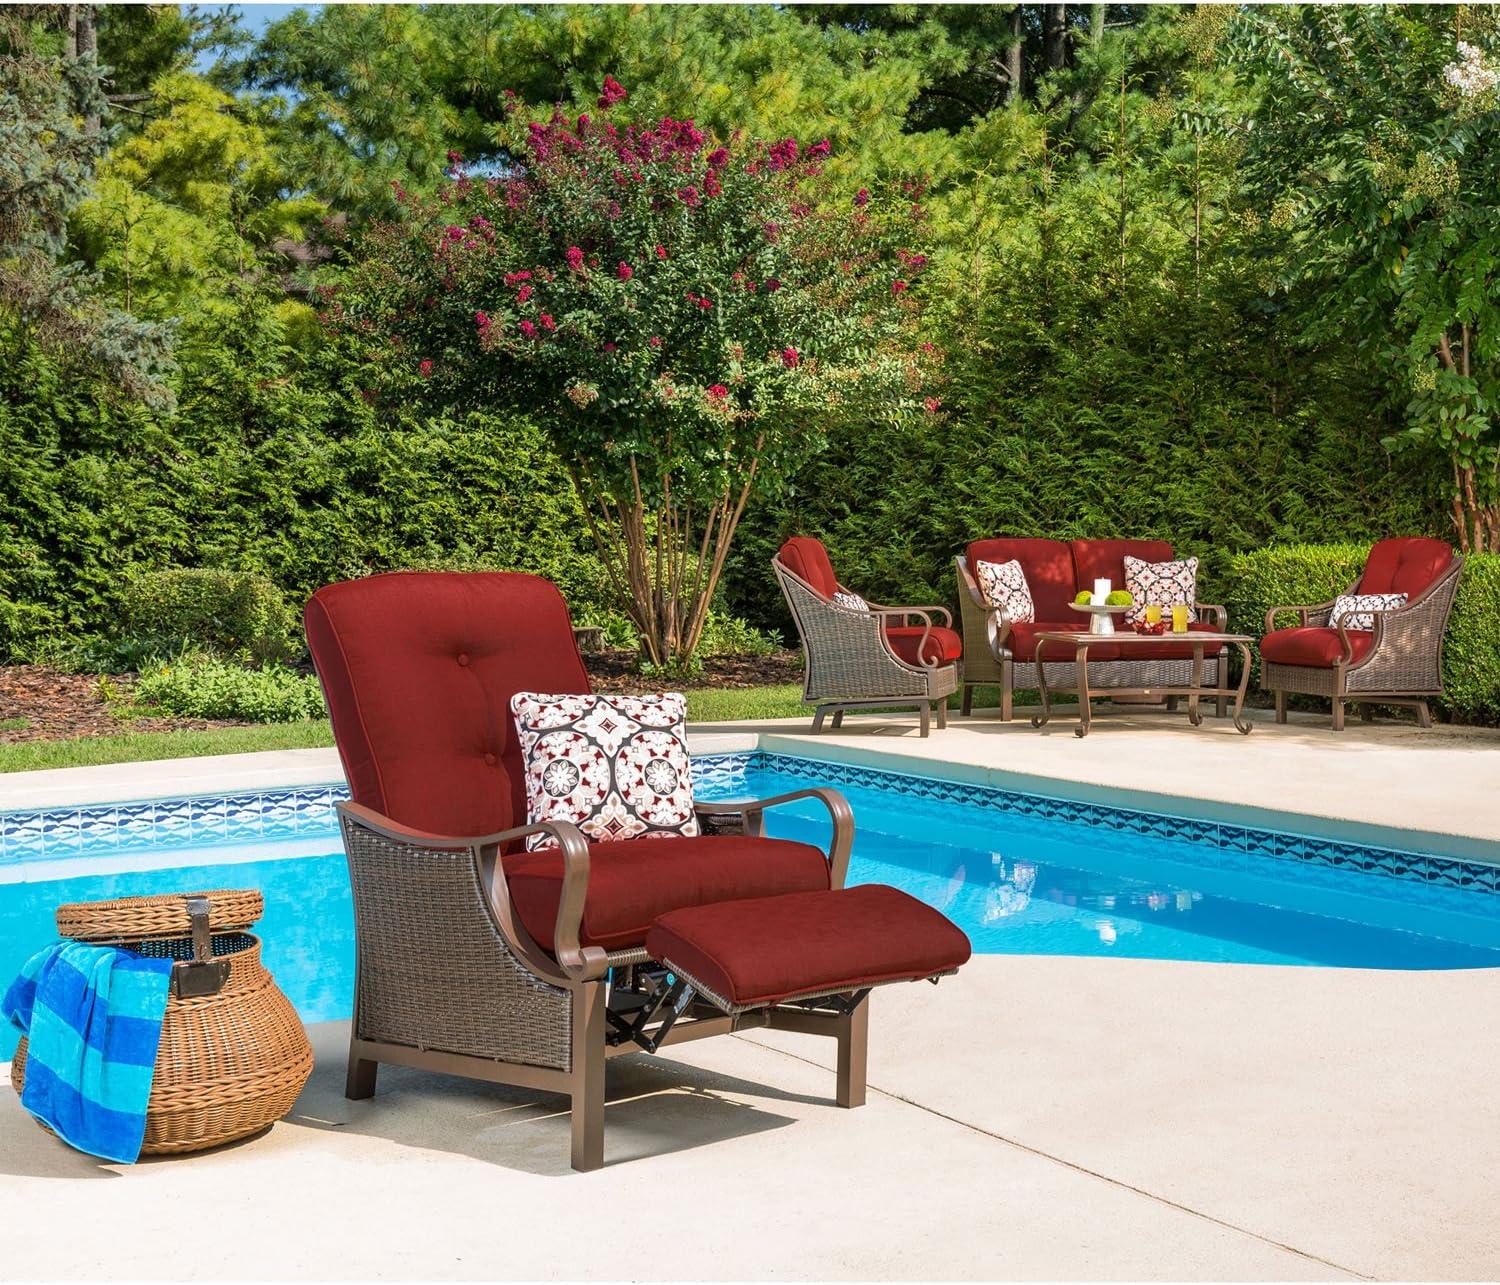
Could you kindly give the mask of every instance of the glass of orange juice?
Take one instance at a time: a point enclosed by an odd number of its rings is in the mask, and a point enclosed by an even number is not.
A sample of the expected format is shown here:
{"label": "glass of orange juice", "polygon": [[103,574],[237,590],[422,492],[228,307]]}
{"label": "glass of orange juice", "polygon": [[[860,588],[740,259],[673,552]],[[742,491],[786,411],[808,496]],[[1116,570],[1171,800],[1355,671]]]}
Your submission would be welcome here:
{"label": "glass of orange juice", "polygon": [[1148,624],[1154,625],[1160,622],[1162,617],[1162,609],[1159,604],[1151,603],[1146,606],[1145,611],[1145,619]]}
{"label": "glass of orange juice", "polygon": [[1172,632],[1180,634],[1188,632],[1188,607],[1183,604],[1172,605]]}

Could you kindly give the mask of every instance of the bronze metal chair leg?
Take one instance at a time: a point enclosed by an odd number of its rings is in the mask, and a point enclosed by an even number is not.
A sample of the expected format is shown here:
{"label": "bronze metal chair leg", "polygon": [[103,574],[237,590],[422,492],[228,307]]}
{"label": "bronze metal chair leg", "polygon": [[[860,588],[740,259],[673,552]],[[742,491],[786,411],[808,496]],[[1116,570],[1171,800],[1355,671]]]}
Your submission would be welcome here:
{"label": "bronze metal chair leg", "polygon": [[934,703],[937,717],[937,725],[940,730],[947,728],[947,700],[944,698]]}
{"label": "bronze metal chair leg", "polygon": [[1432,719],[1429,707],[1427,701],[1419,699],[1416,703],[1417,718],[1419,727],[1424,728],[1430,728],[1432,725]]}
{"label": "bronze metal chair leg", "polygon": [[920,736],[926,739],[930,734],[931,710],[931,703],[926,701],[919,703]]}
{"label": "bronze metal chair leg", "polygon": [[972,712],[973,685],[965,683],[962,687],[962,692],[960,714],[965,717],[971,716]]}
{"label": "bronze metal chair leg", "polygon": [[1361,721],[1368,724],[1373,722],[1374,712],[1373,706],[1367,702],[1363,702],[1359,705]]}
{"label": "bronze metal chair leg", "polygon": [[867,995],[841,1022],[837,1037],[837,1071],[836,1102],[840,1107],[851,1108],[865,1105],[866,1091],[869,1000]]}
{"label": "bronze metal chair leg", "polygon": [[378,1063],[374,1061],[358,1058],[351,1047],[347,1068],[345,1098],[352,1100],[363,1100],[371,1098],[375,1092],[378,1068]]}
{"label": "bronze metal chair leg", "polygon": [[831,723],[832,730],[838,730],[842,727],[844,713],[844,709],[838,709],[834,711]]}
{"label": "bronze metal chair leg", "polygon": [[1345,727],[1345,701],[1343,697],[1335,696],[1332,700],[1332,730],[1337,731],[1343,731]]}
{"label": "bronze metal chair leg", "polygon": [[811,731],[816,734],[821,732],[826,712],[826,708],[822,706],[815,707]]}
{"label": "bronze metal chair leg", "polygon": [[1275,690],[1275,722],[1284,725],[1287,721],[1287,692],[1283,690]]}
{"label": "bronze metal chair leg", "polygon": [[571,1137],[571,1162],[573,1170],[586,1171],[602,1167],[605,1102],[605,987],[601,981],[583,984],[577,991],[574,1002],[572,1048]]}
{"label": "bronze metal chair leg", "polygon": [[1008,722],[1012,720],[1014,695],[1013,688],[1013,670],[1012,663],[1008,660],[1001,663],[1001,720]]}

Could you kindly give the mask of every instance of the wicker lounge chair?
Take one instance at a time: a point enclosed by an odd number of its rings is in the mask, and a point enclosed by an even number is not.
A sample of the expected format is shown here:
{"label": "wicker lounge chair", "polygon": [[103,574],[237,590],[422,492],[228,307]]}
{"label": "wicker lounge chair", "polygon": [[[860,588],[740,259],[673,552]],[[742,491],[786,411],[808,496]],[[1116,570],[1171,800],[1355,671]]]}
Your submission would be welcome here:
{"label": "wicker lounge chair", "polygon": [[[1427,698],[1442,695],[1442,645],[1464,560],[1441,540],[1412,537],[1382,540],[1372,547],[1362,574],[1346,592],[1352,594],[1407,594],[1406,606],[1373,614],[1373,630],[1357,630],[1329,623],[1334,601],[1307,606],[1274,606],[1267,614],[1261,648],[1261,685],[1275,696],[1276,722],[1285,723],[1289,692],[1331,698],[1333,730],[1344,729],[1346,703],[1359,703],[1368,722],[1373,704],[1414,706],[1420,727],[1432,725]],[[1276,629],[1277,616],[1296,611],[1300,620],[1295,627]]]}
{"label": "wicker lounge chair", "polygon": [[[873,885],[842,891],[854,831],[848,805],[834,790],[808,789],[754,802],[697,804],[700,836],[589,843],[571,823],[528,824],[524,768],[508,705],[517,690],[586,695],[590,687],[559,592],[545,580],[518,574],[400,573],[325,587],[307,604],[305,625],[353,798],[339,809],[355,908],[357,978],[346,1087],[348,1098],[370,1098],[383,1061],[570,1096],[573,1167],[586,1170],[602,1164],[606,1060],[616,1055],[736,1030],[764,1027],[828,1036],[837,1042],[837,1102],[852,1108],[865,1100],[866,995],[872,985],[946,975],[968,958],[968,939],[939,913],[896,890]],[[834,822],[828,850],[762,835],[763,814],[780,803],[819,799]],[[558,846],[526,852],[525,836],[548,832]]]}
{"label": "wicker lounge chair", "polygon": [[[1151,562],[1170,561],[1174,555],[1170,543],[1153,540],[1077,540],[1070,543],[1040,538],[1003,538],[974,541],[955,561],[963,636],[964,666],[961,714],[972,714],[973,687],[993,684],[999,686],[1001,717],[1008,722],[1013,716],[1014,691],[1039,687],[1035,634],[1049,630],[1084,629],[1084,618],[1068,607],[1078,591],[1105,577],[1116,587],[1125,587],[1124,559],[1127,555]],[[1191,682],[1192,646],[1165,637],[1159,645],[1111,654],[1106,647],[1096,648],[1088,666],[1091,686],[1127,689],[1182,687]],[[979,560],[998,563],[1020,560],[1034,601],[1036,621],[1024,624],[1009,621],[984,600],[971,568]],[[1077,680],[1071,648],[1041,657],[1052,690],[1075,688]],[[1198,603],[1190,629],[1223,632],[1228,614],[1222,605]],[[1206,686],[1220,685],[1221,648],[1216,644],[1205,649],[1203,681]],[[1216,699],[1216,715],[1227,716],[1227,699]]]}
{"label": "wicker lounge chair", "polygon": [[783,544],[772,565],[795,621],[804,652],[804,699],[815,706],[812,732],[821,732],[826,714],[833,713],[832,727],[840,728],[845,709],[916,707],[920,717],[920,736],[928,736],[933,712],[940,728],[946,727],[946,697],[957,689],[963,642],[952,626],[951,612],[940,606],[847,605],[835,600],[835,594],[853,594],[838,581],[823,543],[812,537],[794,537]]}

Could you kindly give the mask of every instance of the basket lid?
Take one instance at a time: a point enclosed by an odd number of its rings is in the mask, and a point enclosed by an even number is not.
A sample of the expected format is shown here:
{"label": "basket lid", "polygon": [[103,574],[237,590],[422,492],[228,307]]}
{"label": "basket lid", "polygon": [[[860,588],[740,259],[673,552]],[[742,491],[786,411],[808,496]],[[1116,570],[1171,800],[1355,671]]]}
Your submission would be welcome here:
{"label": "basket lid", "polygon": [[188,905],[189,898],[203,898],[209,903],[209,923],[211,932],[245,930],[259,918],[264,910],[263,895],[256,889],[225,889],[203,892],[181,893],[62,904],[55,911],[58,933],[66,939],[124,941],[186,936],[192,931]]}

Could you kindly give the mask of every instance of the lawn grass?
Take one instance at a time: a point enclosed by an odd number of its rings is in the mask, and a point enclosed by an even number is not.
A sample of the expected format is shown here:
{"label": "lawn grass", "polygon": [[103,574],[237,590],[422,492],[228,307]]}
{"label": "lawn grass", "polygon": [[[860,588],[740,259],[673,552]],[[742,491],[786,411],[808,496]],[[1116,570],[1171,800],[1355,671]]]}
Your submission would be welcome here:
{"label": "lawn grass", "polygon": [[801,684],[785,684],[753,688],[730,688],[690,690],[686,692],[688,721],[696,723],[733,722],[761,719],[801,717],[809,713],[809,707],[803,704]]}

